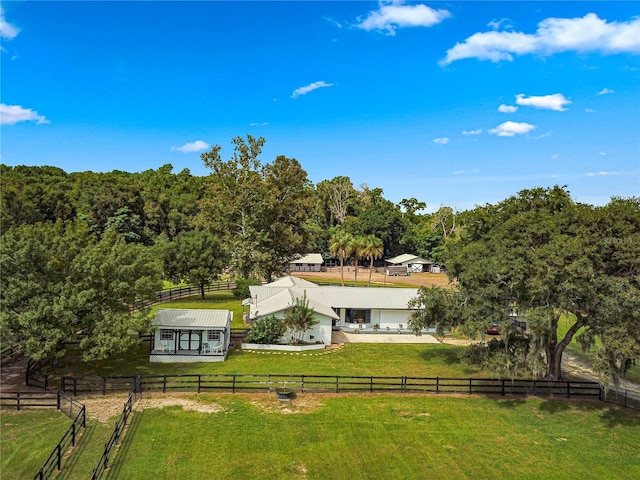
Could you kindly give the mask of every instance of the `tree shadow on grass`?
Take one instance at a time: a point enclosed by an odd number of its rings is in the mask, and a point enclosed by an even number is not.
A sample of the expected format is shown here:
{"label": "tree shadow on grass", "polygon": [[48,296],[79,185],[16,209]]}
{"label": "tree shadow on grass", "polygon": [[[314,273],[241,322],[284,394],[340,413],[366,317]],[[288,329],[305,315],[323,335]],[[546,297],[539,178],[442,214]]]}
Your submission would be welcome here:
{"label": "tree shadow on grass", "polygon": [[640,411],[615,405],[594,399],[559,398],[545,398],[539,407],[541,411],[552,414],[565,412],[576,411],[587,413],[596,413],[605,427],[612,428],[618,425],[629,426],[640,426]]}
{"label": "tree shadow on grass", "polygon": [[456,366],[459,372],[459,374],[472,376],[480,373],[479,369],[473,366],[463,363],[460,357],[461,352],[459,348],[451,347],[453,348],[441,348],[437,349],[429,348],[422,350],[419,355],[421,359],[425,361],[427,365],[434,365],[434,367],[438,365]]}
{"label": "tree shadow on grass", "polygon": [[136,434],[139,428],[141,422],[142,412],[134,412],[131,417],[130,423],[127,426],[119,444],[113,448],[111,454],[109,462],[109,478],[118,478],[120,471],[128,456],[132,444],[135,439]]}

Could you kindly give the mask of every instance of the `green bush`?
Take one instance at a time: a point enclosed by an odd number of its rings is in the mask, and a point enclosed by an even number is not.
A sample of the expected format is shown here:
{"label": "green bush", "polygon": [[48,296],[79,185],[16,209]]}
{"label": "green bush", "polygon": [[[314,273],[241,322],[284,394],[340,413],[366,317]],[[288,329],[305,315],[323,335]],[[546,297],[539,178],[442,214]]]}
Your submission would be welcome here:
{"label": "green bush", "polygon": [[254,285],[261,285],[261,282],[255,279],[240,279],[235,281],[236,286],[233,290],[233,294],[236,298],[243,299],[250,297],[250,293],[249,286]]}
{"label": "green bush", "polygon": [[280,339],[285,332],[285,327],[281,320],[272,315],[272,316],[263,318],[256,321],[245,338],[245,343],[266,344],[280,344]]}

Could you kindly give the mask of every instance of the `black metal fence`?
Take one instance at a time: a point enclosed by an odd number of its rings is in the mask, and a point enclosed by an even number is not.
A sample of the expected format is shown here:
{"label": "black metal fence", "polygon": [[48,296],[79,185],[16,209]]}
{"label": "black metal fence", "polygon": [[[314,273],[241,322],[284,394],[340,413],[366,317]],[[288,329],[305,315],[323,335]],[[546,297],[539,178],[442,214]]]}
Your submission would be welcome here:
{"label": "black metal fence", "polygon": [[284,386],[302,392],[361,392],[454,393],[496,395],[527,395],[601,398],[602,392],[600,385],[596,382],[582,381],[555,381],[514,379],[460,378],[424,377],[400,376],[394,377],[378,376],[283,375],[264,374],[186,374],[182,375],[160,375],[96,377],[61,377],[61,390],[74,395],[82,395],[94,393],[106,394],[112,392],[131,391],[138,381],[141,391],[162,391],[203,392],[216,390],[233,392],[250,391],[264,391],[271,392],[275,388]]}
{"label": "black metal fence", "polygon": [[119,418],[109,439],[106,443],[101,457],[97,465],[94,469],[92,475],[91,480],[99,480],[109,466],[109,460],[113,449],[119,442],[135,403],[140,397],[142,393],[139,377],[134,378],[133,386]]}

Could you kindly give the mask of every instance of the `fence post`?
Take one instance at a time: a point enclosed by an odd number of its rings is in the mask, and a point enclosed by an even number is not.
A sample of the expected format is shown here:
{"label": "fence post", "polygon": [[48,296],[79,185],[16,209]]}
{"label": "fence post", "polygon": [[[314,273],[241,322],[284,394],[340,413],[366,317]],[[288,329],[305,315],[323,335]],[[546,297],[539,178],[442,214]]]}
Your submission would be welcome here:
{"label": "fence post", "polygon": [[302,375],[301,376],[301,392],[304,392],[304,377],[306,376]]}
{"label": "fence post", "polygon": [[469,378],[469,394],[472,394],[472,378]]}
{"label": "fence post", "polygon": [[61,447],[60,443],[59,443],[56,448],[57,450],[57,470],[60,471],[61,469],[61,458],[62,456],[61,451]]}
{"label": "fence post", "polygon": [[75,377],[73,377],[73,384],[74,382],[73,389],[74,394],[73,392],[74,397],[77,396],[77,378]]}
{"label": "fence post", "polygon": [[197,393],[200,393],[201,391],[201,375],[198,375],[198,382]]}
{"label": "fence post", "polygon": [[73,424],[72,422],[72,432],[71,436],[72,442],[72,446],[75,446],[76,442],[76,425],[75,420]]}
{"label": "fence post", "polygon": [[84,404],[83,404],[81,409],[82,423],[82,427],[85,428],[86,428],[86,408]]}
{"label": "fence post", "polygon": [[570,383],[568,380],[566,383],[566,390],[567,398],[570,398]]}
{"label": "fence post", "polygon": [[403,376],[402,378],[401,391],[406,393],[406,376]]}
{"label": "fence post", "polygon": [[339,391],[339,376],[336,376],[336,393],[340,392]]}
{"label": "fence post", "polygon": [[61,393],[60,389],[57,393],[57,409],[60,410],[61,408]]}
{"label": "fence post", "polygon": [[16,395],[17,403],[17,411],[20,411],[20,392],[17,392],[17,397]]}
{"label": "fence post", "polygon": [[370,393],[374,392],[373,391],[373,376],[371,376],[370,379]]}
{"label": "fence post", "polygon": [[439,377],[436,377],[436,393],[439,393]]}
{"label": "fence post", "polygon": [[505,396],[505,379],[501,379],[501,395],[504,396]]}

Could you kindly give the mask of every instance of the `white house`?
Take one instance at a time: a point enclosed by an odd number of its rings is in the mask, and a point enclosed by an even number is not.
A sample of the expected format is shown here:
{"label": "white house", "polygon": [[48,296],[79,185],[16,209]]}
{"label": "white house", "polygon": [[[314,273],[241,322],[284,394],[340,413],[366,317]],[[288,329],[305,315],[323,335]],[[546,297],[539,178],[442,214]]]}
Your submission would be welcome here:
{"label": "white house", "polygon": [[432,272],[433,262],[413,254],[403,254],[386,260],[386,263],[392,266],[402,266],[406,267],[408,272]]}
{"label": "white house", "polygon": [[289,264],[289,271],[306,272],[320,272],[324,260],[321,254],[317,253],[310,253],[292,261]]}
{"label": "white house", "polygon": [[322,286],[296,277],[288,276],[263,286],[249,286],[252,297],[245,302],[249,305],[249,320],[252,321],[272,315],[281,318],[288,307],[295,304],[295,298],[301,298],[306,294],[310,307],[314,308],[320,323],[305,335],[305,341],[321,341],[326,344],[331,344],[331,330],[336,329],[367,331],[379,330],[380,331],[406,329],[411,311],[408,306],[409,300],[416,297],[418,290],[411,288]]}
{"label": "white house", "polygon": [[232,312],[228,310],[196,309],[158,309],[154,318],[151,323],[155,330],[150,356],[150,362],[213,362],[224,361],[228,351],[230,340],[230,327],[233,316]]}

